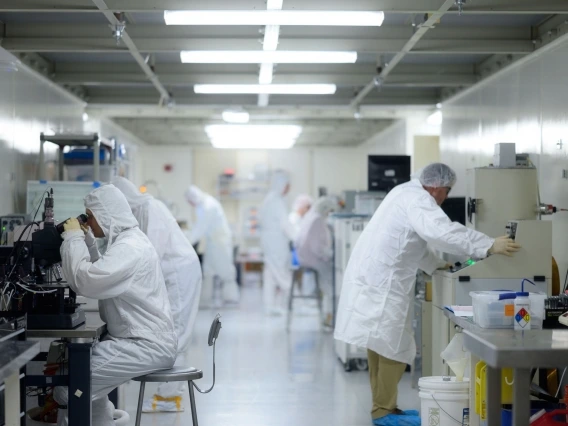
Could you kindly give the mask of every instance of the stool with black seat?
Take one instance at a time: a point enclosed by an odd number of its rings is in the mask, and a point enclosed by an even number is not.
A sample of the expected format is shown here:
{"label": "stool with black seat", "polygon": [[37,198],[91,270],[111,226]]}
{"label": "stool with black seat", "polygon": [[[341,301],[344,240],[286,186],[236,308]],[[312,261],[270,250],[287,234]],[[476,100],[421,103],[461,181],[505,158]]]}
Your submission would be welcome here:
{"label": "stool with black seat", "polygon": [[[288,305],[287,330],[289,332],[293,308],[293,301],[296,299],[313,299],[317,300],[320,317],[321,318],[323,314],[322,303],[322,294],[320,290],[318,273],[315,269],[304,267],[298,267],[293,269],[292,282],[289,298]],[[302,285],[302,278],[304,274],[314,274],[316,291],[311,295],[301,295]],[[297,295],[293,294],[296,286],[300,293]]]}
{"label": "stool with black seat", "polygon": [[211,325],[208,338],[208,345],[213,347],[213,384],[208,390],[201,390],[193,381],[203,378],[203,371],[192,367],[176,367],[169,369],[157,371],[143,376],[137,377],[131,380],[140,382],[140,390],[135,425],[140,426],[145,386],[146,382],[173,382],[188,381],[189,394],[192,417],[192,422],[193,426],[198,426],[194,389],[203,394],[211,392],[215,385],[215,345],[221,328],[220,315],[217,314]]}

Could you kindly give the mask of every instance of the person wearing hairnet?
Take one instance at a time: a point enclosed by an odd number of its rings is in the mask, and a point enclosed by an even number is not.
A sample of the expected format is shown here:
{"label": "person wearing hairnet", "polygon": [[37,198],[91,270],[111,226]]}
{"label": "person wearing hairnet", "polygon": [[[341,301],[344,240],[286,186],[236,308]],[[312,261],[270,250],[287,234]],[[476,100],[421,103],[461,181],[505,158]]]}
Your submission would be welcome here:
{"label": "person wearing hairnet", "polygon": [[[107,394],[120,385],[135,377],[148,374],[158,370],[171,368],[176,360],[177,348],[177,338],[167,292],[156,251],[149,240],[140,229],[123,194],[115,186],[109,184],[96,189],[86,196],[84,201],[87,217],[88,237],[75,217],[64,223],[63,242],[60,249],[64,274],[71,289],[79,295],[99,300],[100,317],[107,325],[108,335],[104,340],[94,345],[92,352],[91,386],[93,395],[92,412],[92,426],[114,426],[113,407]],[[55,387],[54,398],[62,407],[68,405],[68,387]],[[58,415],[58,425],[68,425],[67,409],[60,409]],[[106,243],[104,252],[100,254],[94,239],[104,239]]]}
{"label": "person wearing hairnet", "polygon": [[275,170],[271,178],[271,189],[263,201],[259,213],[261,244],[264,258],[263,277],[263,297],[266,315],[282,315],[285,311],[292,278],[290,243],[294,238],[292,228],[288,220],[288,210],[286,205],[285,198],[290,189],[289,174],[283,170]]}
{"label": "person wearing hairnet", "polygon": [[310,209],[313,203],[313,198],[306,194],[300,194],[295,200],[292,206],[292,210],[288,217],[293,230],[294,236],[298,235],[300,229],[300,225],[302,220]]}
{"label": "person wearing hairnet", "polygon": [[417,354],[411,323],[411,312],[416,273],[419,268],[429,274],[448,265],[429,249],[428,245],[443,252],[476,258],[484,258],[492,254],[512,255],[521,247],[505,236],[495,239],[450,220],[440,207],[447,197],[456,180],[456,173],[445,164],[435,163],[424,168],[419,178],[395,187],[386,197],[357,241],[345,272],[340,298],[335,333],[335,339],[368,349],[369,371],[373,398],[372,419],[376,426],[405,425],[420,425],[420,418],[417,412],[403,412],[397,408],[397,386],[405,370],[407,364],[411,364]]}
{"label": "person wearing hairnet", "polygon": [[215,198],[193,185],[187,189],[185,195],[187,201],[195,208],[196,222],[190,232],[189,241],[194,246],[203,239],[205,240],[205,251],[203,255],[203,279],[200,306],[204,308],[212,307],[214,291],[214,277],[218,276],[222,283],[222,297],[224,302],[233,303],[238,303],[240,293],[236,279],[237,274],[233,259],[233,251],[232,234],[222,206]]}
{"label": "person wearing hairnet", "polygon": [[298,253],[298,258],[301,266],[311,268],[317,272],[320,288],[323,294],[323,303],[324,325],[328,326],[332,326],[332,298],[333,290],[332,285],[333,263],[333,246],[332,235],[327,222],[327,215],[338,207],[338,201],[333,197],[325,196],[318,199],[305,216],[301,224],[299,233],[295,241],[295,246]]}
{"label": "person wearing hairnet", "polygon": [[[133,183],[122,177],[115,177],[112,182],[124,195],[141,230],[148,238],[158,253],[169,299],[178,340],[178,353],[175,366],[184,367],[189,367],[188,352],[191,341],[191,336],[197,315],[202,282],[201,268],[197,255],[165,204],[148,194],[142,194]],[[144,401],[143,411],[147,412],[166,411],[182,411],[182,395],[187,392],[187,383],[183,382],[161,383],[154,396]]]}

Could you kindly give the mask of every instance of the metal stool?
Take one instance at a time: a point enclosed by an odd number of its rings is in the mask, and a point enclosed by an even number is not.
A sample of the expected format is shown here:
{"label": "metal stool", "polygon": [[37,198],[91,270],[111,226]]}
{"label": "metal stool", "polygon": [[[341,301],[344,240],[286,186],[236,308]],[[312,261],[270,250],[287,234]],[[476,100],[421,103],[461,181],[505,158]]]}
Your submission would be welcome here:
{"label": "metal stool", "polygon": [[203,371],[190,367],[175,367],[171,369],[161,370],[147,375],[134,378],[132,380],[140,382],[140,388],[135,426],[140,426],[145,387],[146,382],[174,382],[187,381],[188,384],[193,426],[198,426],[198,422],[196,410],[194,387],[199,392],[203,394],[211,392],[215,385],[215,345],[221,328],[220,315],[217,314],[211,326],[208,338],[208,345],[213,347],[213,384],[208,390],[202,390],[193,382],[203,377]]}
{"label": "metal stool", "polygon": [[[288,307],[287,327],[287,331],[289,331],[290,327],[293,308],[293,303],[294,299],[316,299],[318,303],[318,307],[320,315],[320,318],[323,314],[322,303],[322,294],[320,290],[318,274],[316,270],[309,268],[303,267],[293,269],[292,282],[290,293]],[[294,295],[294,289],[296,284],[301,291],[301,285],[302,277],[304,273],[313,273],[315,277],[316,290],[313,295]]]}

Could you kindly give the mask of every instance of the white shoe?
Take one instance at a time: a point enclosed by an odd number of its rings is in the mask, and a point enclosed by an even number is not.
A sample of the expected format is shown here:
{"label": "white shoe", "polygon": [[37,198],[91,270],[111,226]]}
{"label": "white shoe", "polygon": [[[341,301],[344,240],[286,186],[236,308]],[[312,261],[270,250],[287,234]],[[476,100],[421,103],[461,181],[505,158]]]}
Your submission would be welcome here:
{"label": "white shoe", "polygon": [[152,398],[144,399],[143,403],[142,412],[147,413],[172,412],[183,412],[184,408],[182,404],[182,396],[170,397],[166,397],[166,398],[156,395]]}

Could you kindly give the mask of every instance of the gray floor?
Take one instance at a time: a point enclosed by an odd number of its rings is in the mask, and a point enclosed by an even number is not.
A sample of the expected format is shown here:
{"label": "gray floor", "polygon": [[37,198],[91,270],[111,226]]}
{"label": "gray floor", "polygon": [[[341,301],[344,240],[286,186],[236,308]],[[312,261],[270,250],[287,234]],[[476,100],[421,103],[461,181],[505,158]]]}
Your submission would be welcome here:
{"label": "gray floor", "polygon": [[[207,388],[211,380],[211,351],[206,342],[210,323],[218,310],[221,314],[223,327],[220,334],[217,347],[217,385],[212,393],[205,395],[197,395],[197,408],[200,425],[295,426],[321,425],[332,426],[371,426],[370,412],[371,403],[367,372],[344,372],[333,351],[333,339],[331,334],[320,331],[316,315],[296,316],[289,334],[285,330],[284,318],[267,318],[262,314],[261,291],[257,288],[244,288],[240,308],[200,311],[197,321],[193,346],[194,357],[193,366],[203,369],[205,376],[199,385]],[[187,411],[179,413],[143,414],[142,425],[192,425],[188,401],[185,397],[184,402]],[[419,409],[418,393],[410,387],[410,378],[407,372],[399,388],[399,406],[403,409]],[[134,423],[135,411],[139,385],[133,382],[125,385],[125,407]],[[151,396],[156,387],[149,384],[146,393]]]}

